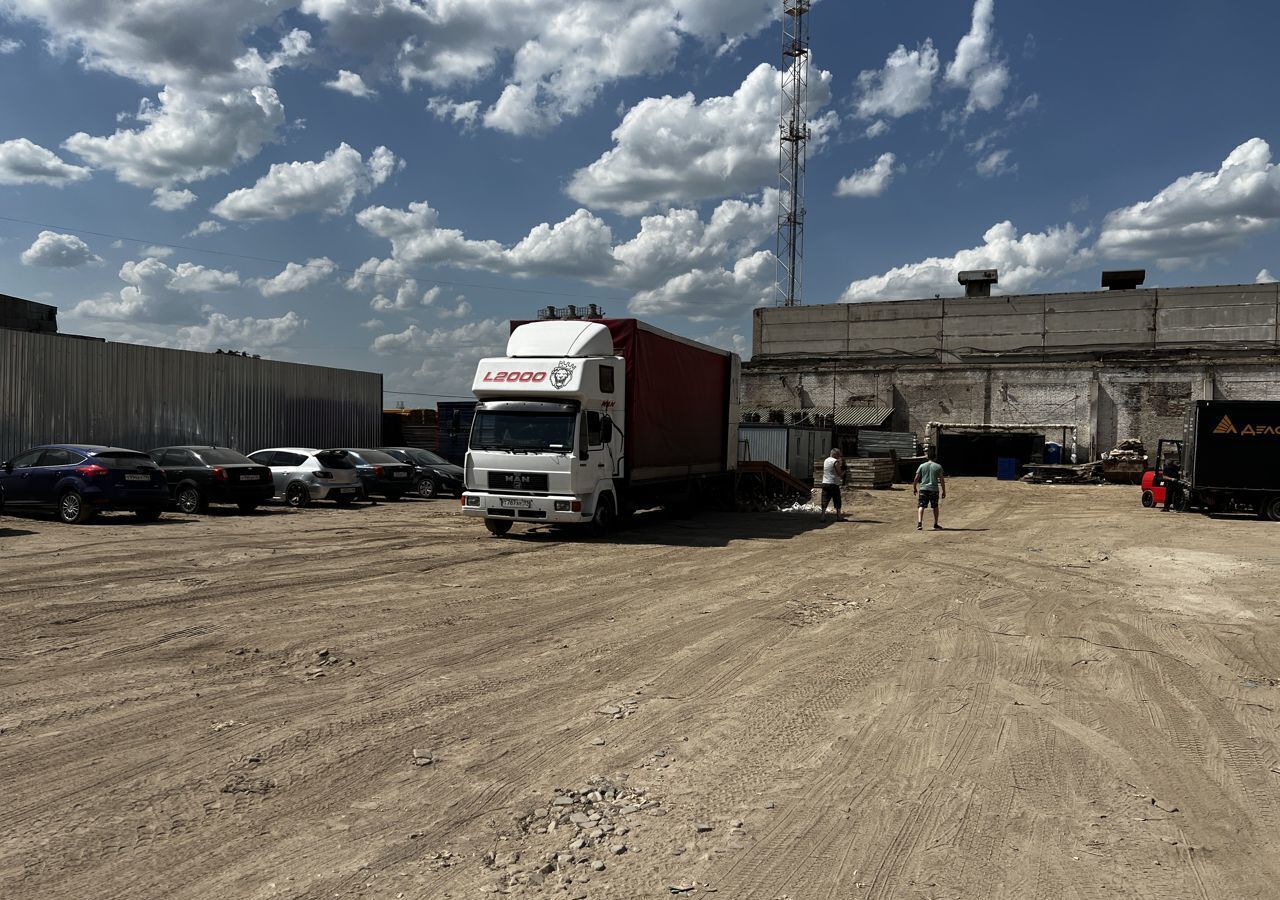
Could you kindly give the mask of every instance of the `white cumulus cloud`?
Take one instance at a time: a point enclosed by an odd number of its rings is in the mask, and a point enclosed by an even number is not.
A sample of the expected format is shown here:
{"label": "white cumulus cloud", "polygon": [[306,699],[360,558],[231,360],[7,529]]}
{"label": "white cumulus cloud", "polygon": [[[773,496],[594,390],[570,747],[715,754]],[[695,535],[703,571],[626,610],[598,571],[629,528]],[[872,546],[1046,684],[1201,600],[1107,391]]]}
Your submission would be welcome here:
{"label": "white cumulus cloud", "polygon": [[306,325],[306,320],[295,312],[290,311],[281,317],[269,318],[256,318],[252,317],[234,318],[218,312],[210,313],[203,324],[181,327],[176,330],[177,344],[183,349],[208,351],[220,348],[251,351],[266,350],[284,345],[294,338]]}
{"label": "white cumulus cloud", "polygon": [[872,166],[855,172],[839,180],[835,193],[838,197],[872,197],[879,196],[887,190],[897,171],[895,154],[888,152],[880,155]]}
{"label": "white cumulus cloud", "polygon": [[628,304],[629,311],[638,316],[681,315],[697,322],[734,315],[756,306],[764,305],[774,294],[775,280],[775,258],[771,251],[759,251],[753,255],[738,260],[731,269],[720,268],[698,269],[676,276],[656,288],[637,292]]}
{"label": "white cumulus cloud", "polygon": [[51,151],[25,138],[17,138],[0,143],[0,185],[43,184],[58,187],[89,178],[90,169],[67,163]]}
{"label": "white cumulus cloud", "polygon": [[238,273],[212,269],[184,262],[173,269],[157,258],[149,257],[138,261],[125,261],[119,272],[119,278],[126,284],[117,295],[108,294],[81,302],[70,310],[73,316],[137,324],[197,324],[203,321],[200,304],[195,300],[197,295],[230,290],[241,285]]}
{"label": "white cumulus cloud", "polygon": [[302,0],[299,11],[319,18],[326,26],[326,38],[348,56],[367,64],[366,71],[387,71],[406,89],[421,82],[440,92],[465,88],[495,75],[505,87],[479,118],[489,127],[519,135],[544,130],[590,106],[604,87],[624,79],[663,72],[672,66],[682,45],[691,40],[713,51],[725,51],[768,25],[778,14],[769,0],[705,0],[692,4],[671,0],[475,0],[466,4],[441,0]]}
{"label": "white cumulus cloud", "polygon": [[1008,162],[1012,150],[1005,148],[1001,148],[984,155],[974,167],[977,174],[986,178],[991,178],[1017,171],[1017,164]]}
{"label": "white cumulus cloud", "polygon": [[366,162],[359,152],[343,142],[320,161],[280,163],[272,165],[267,173],[254,186],[233,191],[215,205],[212,211],[224,219],[242,221],[273,219],[282,220],[303,213],[338,215],[346,213],[357,195],[366,194],[385,181],[402,163],[384,146],[377,147]]}
{"label": "white cumulus cloud", "polygon": [[1178,179],[1147,200],[1111,212],[1104,218],[1096,250],[1105,257],[1175,262],[1201,258],[1241,244],[1244,240],[1274,228],[1280,221],[1280,167],[1271,161],[1271,149],[1265,140],[1256,137],[1234,148],[1215,172],[1196,172]]}
{"label": "white cumulus cloud", "polygon": [[949,257],[931,257],[921,261],[893,268],[883,274],[853,281],[840,298],[841,302],[853,302],[930,297],[936,294],[953,295],[958,289],[957,276],[960,271],[987,268],[998,268],[1000,281],[997,290],[1016,293],[1030,289],[1043,279],[1062,273],[1075,261],[1087,234],[1071,225],[1042,232],[1020,234],[1011,222],[1005,221],[993,226],[984,234],[982,246],[960,251]]}
{"label": "white cumulus cloud", "polygon": [[1275,283],[1280,282],[1280,280],[1267,269],[1263,268],[1259,272],[1255,278],[1255,283],[1260,284]]}
{"label": "white cumulus cloud", "polygon": [[[574,200],[587,206],[637,214],[661,204],[683,203],[755,192],[776,180],[778,151],[778,103],[781,73],[770,64],[759,64],[732,94],[697,101],[692,94],[645,99],[629,109],[612,135],[615,146],[585,168],[576,171],[566,191]],[[810,82],[811,154],[819,151],[839,120],[835,112],[818,115],[831,99],[831,73],[814,70]]]}
{"label": "white cumulus cloud", "polygon": [[944,78],[947,85],[968,90],[967,111],[990,110],[999,105],[1010,82],[1010,75],[1006,63],[996,55],[994,44],[994,0],[976,0],[973,8],[970,31],[959,40],[954,58],[947,66]]}
{"label": "white cumulus cloud", "polygon": [[288,262],[282,271],[270,279],[260,279],[254,282],[265,298],[304,291],[316,286],[331,278],[338,266],[328,257],[311,258],[304,263]]}
{"label": "white cumulus cloud", "polygon": [[20,255],[20,259],[23,264],[29,266],[53,268],[72,268],[102,262],[101,258],[93,253],[85,242],[75,235],[46,231],[41,231],[31,246]]}
{"label": "white cumulus cloud", "polygon": [[329,82],[325,82],[325,87],[345,93],[358,98],[370,98],[376,96],[376,92],[369,87],[360,74],[341,68],[334,80]]}
{"label": "white cumulus cloud", "polygon": [[186,208],[197,199],[197,195],[189,190],[183,189],[177,190],[158,188],[153,191],[153,198],[150,205],[165,211],[177,211]]}
{"label": "white cumulus cloud", "polygon": [[215,220],[205,220],[198,224],[197,227],[187,234],[188,237],[201,237],[219,233],[225,230],[225,226],[221,223]]}
{"label": "white cumulus cloud", "polygon": [[927,107],[931,99],[933,86],[940,68],[939,55],[931,40],[927,40],[916,49],[909,51],[901,44],[892,52],[880,70],[862,70],[857,79],[859,98],[856,108],[858,115],[863,118],[886,117],[899,118]]}
{"label": "white cumulus cloud", "polygon": [[145,99],[136,117],[142,126],[135,129],[119,129],[111,136],[97,137],[81,132],[71,135],[62,145],[96,167],[113,170],[119,180],[142,188],[171,188],[177,183],[197,181],[229,171],[232,167],[255,156],[266,142],[273,140],[277,129],[284,121],[284,109],[273,87],[262,86],[211,96],[169,87],[160,91],[158,104]]}

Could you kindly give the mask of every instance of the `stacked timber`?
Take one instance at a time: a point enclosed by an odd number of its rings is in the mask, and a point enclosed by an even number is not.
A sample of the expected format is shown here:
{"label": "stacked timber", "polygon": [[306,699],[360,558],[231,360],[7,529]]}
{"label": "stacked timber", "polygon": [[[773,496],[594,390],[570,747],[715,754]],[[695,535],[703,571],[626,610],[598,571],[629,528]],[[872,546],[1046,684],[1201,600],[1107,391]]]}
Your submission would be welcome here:
{"label": "stacked timber", "polygon": [[883,457],[846,459],[846,485],[851,487],[877,489],[887,489],[892,487],[896,473],[896,462],[891,458]]}

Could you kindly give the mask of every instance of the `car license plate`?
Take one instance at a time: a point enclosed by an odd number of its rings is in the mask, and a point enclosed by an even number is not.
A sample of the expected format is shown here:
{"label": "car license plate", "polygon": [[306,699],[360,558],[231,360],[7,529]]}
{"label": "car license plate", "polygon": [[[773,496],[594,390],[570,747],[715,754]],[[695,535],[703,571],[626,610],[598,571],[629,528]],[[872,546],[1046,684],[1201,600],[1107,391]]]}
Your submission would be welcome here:
{"label": "car license plate", "polygon": [[350,495],[355,493],[355,488],[344,488],[339,491],[340,495]]}
{"label": "car license plate", "polygon": [[407,473],[403,471],[397,471],[393,473],[393,478],[403,478],[407,477]]}
{"label": "car license plate", "polygon": [[147,482],[151,482],[151,476],[147,474],[125,474],[125,481]]}
{"label": "car license plate", "polygon": [[500,498],[500,506],[506,508],[532,508],[532,500],[523,498]]}
{"label": "car license plate", "polygon": [[256,481],[260,479],[260,475],[256,474],[245,474],[240,476],[240,481]]}

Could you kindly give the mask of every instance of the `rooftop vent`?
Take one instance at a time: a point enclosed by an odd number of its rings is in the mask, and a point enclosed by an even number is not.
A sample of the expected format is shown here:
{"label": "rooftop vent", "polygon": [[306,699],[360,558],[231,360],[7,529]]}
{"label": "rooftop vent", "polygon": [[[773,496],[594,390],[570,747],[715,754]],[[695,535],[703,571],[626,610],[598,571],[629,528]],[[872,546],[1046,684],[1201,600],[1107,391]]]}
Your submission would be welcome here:
{"label": "rooftop vent", "polygon": [[1146,273],[1144,269],[1135,269],[1133,270],[1120,270],[1102,271],[1101,286],[1109,290],[1134,290],[1144,282]]}
{"label": "rooftop vent", "polygon": [[538,310],[538,318],[543,320],[599,319],[604,317],[604,310],[596,304],[590,304],[586,306],[571,305],[561,308],[550,306]]}
{"label": "rooftop vent", "polygon": [[991,297],[991,285],[998,283],[998,271],[993,269],[961,271],[958,276],[958,282],[965,286],[965,297]]}

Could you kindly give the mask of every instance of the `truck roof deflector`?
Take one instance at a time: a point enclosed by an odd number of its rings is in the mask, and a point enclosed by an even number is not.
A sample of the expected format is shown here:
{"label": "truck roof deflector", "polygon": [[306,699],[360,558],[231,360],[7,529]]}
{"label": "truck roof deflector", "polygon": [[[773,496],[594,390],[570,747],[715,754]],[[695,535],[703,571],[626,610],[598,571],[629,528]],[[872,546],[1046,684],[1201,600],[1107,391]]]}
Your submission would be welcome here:
{"label": "truck roof deflector", "polygon": [[598,322],[566,321],[542,321],[519,326],[510,334],[506,357],[517,358],[523,357],[562,358],[605,357],[614,356],[613,338],[608,327]]}

